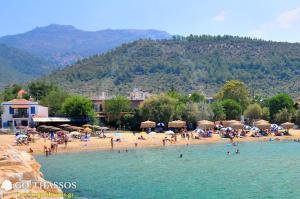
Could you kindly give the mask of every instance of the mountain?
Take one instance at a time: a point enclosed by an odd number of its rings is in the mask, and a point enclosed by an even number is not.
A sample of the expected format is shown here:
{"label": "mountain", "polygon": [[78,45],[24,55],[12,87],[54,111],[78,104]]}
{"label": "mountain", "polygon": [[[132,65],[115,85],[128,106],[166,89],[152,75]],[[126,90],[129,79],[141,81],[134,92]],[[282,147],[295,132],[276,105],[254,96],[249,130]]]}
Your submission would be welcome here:
{"label": "mountain", "polygon": [[45,80],[57,82],[72,92],[90,95],[102,91],[106,91],[117,94],[125,93],[136,87],[153,92],[169,91],[171,87],[183,92],[202,91],[209,95],[213,94],[226,80],[237,79],[244,81],[249,87],[252,93],[266,95],[282,92],[287,92],[295,96],[299,95],[300,87],[300,43],[288,43],[267,41],[229,36],[218,37],[208,36],[203,36],[175,37],[171,40],[162,40],[158,41],[150,40],[141,40],[123,45],[105,54],[95,56],[82,60],[71,66],[58,70],[43,78]]}
{"label": "mountain", "polygon": [[54,24],[44,27],[39,27],[25,33],[15,35],[0,37],[0,43],[6,44],[38,56],[46,60],[51,64],[55,66],[64,66],[86,57],[96,54],[106,52],[124,43],[125,43],[140,39],[145,39],[150,38],[155,40],[158,39],[167,39],[172,37],[169,34],[163,31],[153,30],[136,30],[132,29],[116,30],[106,29],[108,30],[92,31],[85,31],[77,29],[75,27],[68,25],[61,25]]}
{"label": "mountain", "polygon": [[49,67],[45,61],[34,56],[28,53],[12,47],[2,44],[0,44],[0,69],[1,73],[0,74],[0,89],[7,85],[15,83],[19,83],[24,82],[43,75],[50,71]]}

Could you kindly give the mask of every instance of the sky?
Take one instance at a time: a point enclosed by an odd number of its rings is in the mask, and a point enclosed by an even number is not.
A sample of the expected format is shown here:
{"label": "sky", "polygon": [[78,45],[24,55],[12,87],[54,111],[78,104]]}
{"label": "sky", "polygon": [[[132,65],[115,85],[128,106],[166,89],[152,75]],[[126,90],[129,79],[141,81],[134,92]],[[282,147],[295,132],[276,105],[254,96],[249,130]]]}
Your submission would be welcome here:
{"label": "sky", "polygon": [[9,35],[25,32],[37,27],[45,26],[51,24],[72,25],[79,29],[92,31],[104,29],[154,29],[163,30],[175,35],[203,34],[218,35],[230,35],[247,36],[269,40],[296,42],[300,42],[300,0],[0,0],[0,36]]}

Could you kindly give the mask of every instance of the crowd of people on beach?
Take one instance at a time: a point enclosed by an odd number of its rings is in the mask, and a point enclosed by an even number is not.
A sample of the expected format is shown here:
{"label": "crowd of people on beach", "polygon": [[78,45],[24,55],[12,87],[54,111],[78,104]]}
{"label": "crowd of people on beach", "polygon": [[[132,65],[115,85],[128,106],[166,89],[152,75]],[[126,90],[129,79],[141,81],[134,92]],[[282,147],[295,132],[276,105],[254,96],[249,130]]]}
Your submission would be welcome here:
{"label": "crowd of people on beach", "polygon": [[[58,151],[58,146],[64,144],[64,148],[67,148],[69,142],[76,139],[82,141],[88,142],[91,136],[97,136],[98,138],[110,140],[111,149],[114,149],[115,144],[125,141],[122,136],[123,132],[110,133],[108,137],[103,130],[94,131],[88,128],[71,126],[76,129],[80,129],[79,132],[69,131],[65,129],[54,127],[52,126],[50,130],[42,130],[47,128],[47,125],[42,128],[22,128],[23,131],[16,131],[16,145],[30,145],[28,144],[35,141],[36,137],[44,139],[44,144],[48,140],[52,141],[50,145],[43,145],[45,155],[48,156]],[[251,127],[244,125],[240,128],[233,128],[230,126],[224,127],[221,122],[217,124],[210,122],[208,128],[197,128],[193,131],[189,131],[186,126],[179,128],[171,128],[167,131],[159,131],[158,134],[166,134],[161,140],[162,146],[166,146],[168,144],[176,144],[180,140],[181,142],[185,140],[188,145],[189,140],[205,139],[217,135],[223,138],[228,138],[232,144],[235,138],[252,137],[259,137],[272,135],[277,136],[289,135],[289,130],[276,127],[276,125],[270,128],[263,129],[259,129],[255,127]],[[157,132],[153,131],[149,127],[147,132],[135,133],[137,132],[132,132],[136,140],[133,144],[135,148],[137,147],[139,142],[147,141],[149,138],[151,142]],[[34,152],[31,148],[29,152]],[[298,139],[294,141],[300,142]],[[273,139],[277,140],[278,138]]]}

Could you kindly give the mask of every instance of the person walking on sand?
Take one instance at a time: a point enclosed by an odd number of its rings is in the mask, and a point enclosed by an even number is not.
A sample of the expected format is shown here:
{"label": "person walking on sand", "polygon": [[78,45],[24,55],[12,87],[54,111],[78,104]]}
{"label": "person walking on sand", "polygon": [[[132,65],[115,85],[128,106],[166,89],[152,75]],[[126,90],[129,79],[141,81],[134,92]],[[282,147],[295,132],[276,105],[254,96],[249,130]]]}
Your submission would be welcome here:
{"label": "person walking on sand", "polygon": [[65,135],[64,138],[65,148],[67,148],[68,141],[69,139],[67,135]]}
{"label": "person walking on sand", "polygon": [[113,137],[111,137],[111,148],[113,149],[114,146],[113,141]]}
{"label": "person walking on sand", "polygon": [[163,142],[163,146],[165,146],[165,144],[166,140],[164,139],[161,141]]}

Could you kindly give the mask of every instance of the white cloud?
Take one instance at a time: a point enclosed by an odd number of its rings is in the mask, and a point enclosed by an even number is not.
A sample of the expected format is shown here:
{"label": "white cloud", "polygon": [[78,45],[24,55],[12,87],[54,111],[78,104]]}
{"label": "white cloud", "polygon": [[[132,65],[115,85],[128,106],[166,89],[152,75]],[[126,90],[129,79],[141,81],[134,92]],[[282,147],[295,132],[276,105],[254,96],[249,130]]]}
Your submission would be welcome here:
{"label": "white cloud", "polygon": [[220,13],[212,18],[212,20],[218,22],[222,22],[226,20],[228,15],[228,12],[224,11],[221,11]]}
{"label": "white cloud", "polygon": [[300,7],[297,7],[297,8],[290,10],[284,12],[279,15],[277,19],[277,24],[278,22],[279,27],[283,28],[287,28],[291,27],[293,23],[294,23],[300,19]]}

